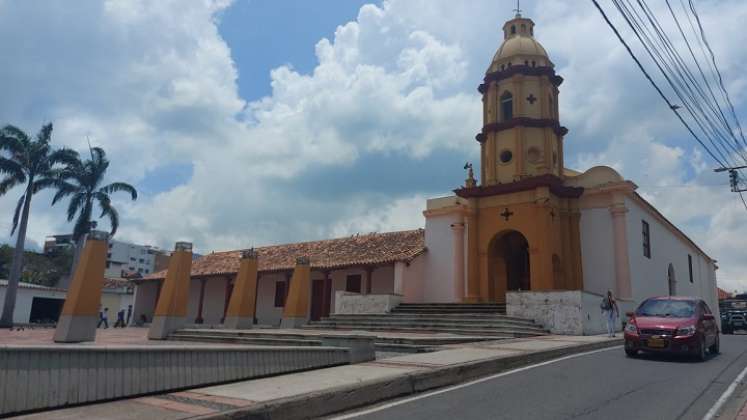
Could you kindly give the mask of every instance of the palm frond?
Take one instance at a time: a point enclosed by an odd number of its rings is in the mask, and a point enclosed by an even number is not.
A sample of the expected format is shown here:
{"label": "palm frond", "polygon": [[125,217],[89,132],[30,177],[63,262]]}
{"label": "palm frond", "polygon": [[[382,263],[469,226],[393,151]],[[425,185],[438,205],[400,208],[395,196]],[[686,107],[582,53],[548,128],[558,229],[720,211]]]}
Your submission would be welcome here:
{"label": "palm frond", "polygon": [[72,194],[79,190],[77,187],[63,180],[58,178],[55,185],[58,189],[53,198],[51,205],[55,205],[59,200]]}
{"label": "palm frond", "polygon": [[51,135],[53,130],[53,126],[52,122],[47,124],[43,125],[41,130],[39,132],[36,137],[36,141],[42,143],[46,143],[48,144],[51,140]]}
{"label": "palm frond", "polygon": [[26,175],[23,167],[17,162],[11,159],[0,156],[0,173],[8,175],[15,178],[20,182],[25,182]]}
{"label": "palm frond", "polygon": [[48,188],[55,187],[57,183],[57,180],[53,178],[43,178],[38,180],[34,181],[32,188],[32,194],[35,194],[44,189]]}
{"label": "palm frond", "polygon": [[22,209],[23,204],[24,204],[26,193],[25,193],[23,194],[22,194],[18,201],[17,205],[15,209],[12,225],[11,236],[15,233],[18,223]]}
{"label": "palm frond", "polygon": [[111,228],[110,235],[114,236],[118,228],[119,224],[119,217],[118,213],[115,208],[111,204],[111,200],[109,196],[102,193],[98,193],[94,196],[96,197],[100,207],[102,208],[102,212],[100,217],[108,216],[110,222]]}
{"label": "palm frond", "polygon": [[72,149],[66,148],[63,148],[53,151],[49,156],[50,167],[51,166],[58,164],[69,166],[74,166],[80,162],[80,158],[78,152]]}
{"label": "palm frond", "polygon": [[67,213],[67,221],[69,222],[74,219],[76,214],[81,207],[85,201],[85,197],[86,197],[84,193],[76,193],[71,199],[68,206]]}
{"label": "palm frond", "polygon": [[92,205],[93,204],[89,201],[84,204],[83,209],[78,216],[74,227],[73,234],[73,240],[76,242],[82,237],[90,231]]}
{"label": "palm frond", "polygon": [[131,185],[127,183],[121,182],[115,182],[101,188],[99,191],[108,194],[121,191],[129,193],[133,201],[137,199],[137,192],[135,188]]}
{"label": "palm frond", "polygon": [[18,179],[12,177],[8,177],[0,181],[0,196],[4,195],[9,191],[16,186],[21,183]]}

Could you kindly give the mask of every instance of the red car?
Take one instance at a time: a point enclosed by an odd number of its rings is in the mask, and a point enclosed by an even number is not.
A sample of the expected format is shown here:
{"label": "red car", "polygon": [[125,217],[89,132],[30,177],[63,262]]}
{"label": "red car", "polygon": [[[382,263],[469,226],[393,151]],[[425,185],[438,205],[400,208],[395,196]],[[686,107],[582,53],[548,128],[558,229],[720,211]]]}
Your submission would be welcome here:
{"label": "red car", "polygon": [[707,349],[712,354],[719,354],[719,332],[718,325],[710,309],[704,301],[698,298],[670,296],[666,297],[655,297],[645,300],[634,313],[628,313],[628,320],[624,333],[626,354],[631,357],[635,357],[639,351],[666,353],[688,354],[696,356],[700,361],[705,360]]}

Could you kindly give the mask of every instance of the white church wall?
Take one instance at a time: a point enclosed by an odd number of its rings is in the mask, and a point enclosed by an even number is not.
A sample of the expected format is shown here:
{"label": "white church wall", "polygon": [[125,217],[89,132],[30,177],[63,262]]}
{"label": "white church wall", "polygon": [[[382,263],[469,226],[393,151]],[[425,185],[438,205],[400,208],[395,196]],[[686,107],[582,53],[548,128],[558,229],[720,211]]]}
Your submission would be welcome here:
{"label": "white church wall", "polygon": [[286,279],[284,274],[264,274],[258,277],[258,285],[256,305],[256,311],[257,323],[261,325],[277,326],[281,322],[283,307],[275,307],[275,303],[274,299],[275,295],[276,283],[282,281],[284,282]]}
{"label": "white church wall", "polygon": [[[16,304],[13,313],[13,319],[16,324],[28,323],[30,319],[32,305],[34,297],[58,299],[65,299],[66,295],[65,291],[46,289],[39,289],[20,287],[17,289]],[[4,284],[3,286],[0,286],[0,310],[2,310],[3,305],[7,288]],[[110,310],[110,317],[112,316]]]}
{"label": "white church wall", "polygon": [[143,314],[148,322],[151,322],[154,314],[158,289],[158,282],[152,281],[154,282],[146,282],[136,285],[134,293],[133,314],[131,320],[131,324],[140,324]]}
{"label": "white church wall", "polygon": [[[718,315],[714,267],[699,250],[678,235],[646,209],[630,198],[626,198],[626,207],[630,210],[627,214],[627,234],[629,250],[631,281],[633,298],[638,303],[651,296],[665,296],[669,294],[668,268],[671,263],[675,273],[676,295],[700,297],[705,300],[711,309]],[[642,220],[649,224],[651,251],[651,258],[644,256],[643,247]],[[689,281],[688,254],[693,258],[693,282]]]}
{"label": "white church wall", "polygon": [[[226,297],[226,286],[227,280],[224,278],[209,278],[205,285],[205,291],[202,315],[204,325],[220,325],[224,313]],[[195,297],[199,299],[199,294]]]}
{"label": "white church wall", "polygon": [[[444,215],[434,215],[426,217],[425,238],[425,245],[428,250],[424,256],[424,279],[421,291],[412,290],[411,295],[416,299],[421,295],[423,301],[432,302],[453,302],[457,300],[454,294],[453,275],[454,249],[454,241],[451,225],[457,222],[457,214],[448,214]],[[467,256],[465,251],[465,262]],[[409,303],[411,299],[406,299]]]}
{"label": "white church wall", "polygon": [[615,279],[614,250],[614,242],[612,216],[607,208],[582,209],[580,221],[581,251],[582,256],[583,284],[584,290],[592,293],[605,294],[609,290],[614,290]]}
{"label": "white church wall", "polygon": [[425,255],[421,255],[412,260],[409,265],[405,265],[404,272],[404,280],[402,292],[403,298],[402,300],[409,303],[417,303],[424,302],[425,283],[427,280],[425,276],[426,259],[427,253]]}

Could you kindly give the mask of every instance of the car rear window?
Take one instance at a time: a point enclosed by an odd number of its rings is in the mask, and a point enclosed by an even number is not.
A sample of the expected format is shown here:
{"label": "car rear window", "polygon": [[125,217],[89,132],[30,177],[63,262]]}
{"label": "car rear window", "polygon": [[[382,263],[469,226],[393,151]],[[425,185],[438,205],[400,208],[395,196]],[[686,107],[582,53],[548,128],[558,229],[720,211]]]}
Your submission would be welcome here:
{"label": "car rear window", "polygon": [[660,299],[650,299],[641,304],[636,313],[637,316],[652,316],[663,317],[686,318],[692,317],[695,311],[695,302],[691,301]]}

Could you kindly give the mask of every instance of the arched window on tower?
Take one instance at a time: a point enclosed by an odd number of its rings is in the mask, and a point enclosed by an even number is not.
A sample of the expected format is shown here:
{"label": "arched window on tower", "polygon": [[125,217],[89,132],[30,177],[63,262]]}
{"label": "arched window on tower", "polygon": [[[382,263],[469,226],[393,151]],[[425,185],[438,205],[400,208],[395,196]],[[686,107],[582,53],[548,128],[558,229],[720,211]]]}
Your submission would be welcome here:
{"label": "arched window on tower", "polygon": [[513,97],[511,93],[507,91],[501,95],[500,100],[502,121],[507,121],[513,118]]}
{"label": "arched window on tower", "polygon": [[513,25],[511,27],[511,34],[516,34],[516,27],[517,26]]}

